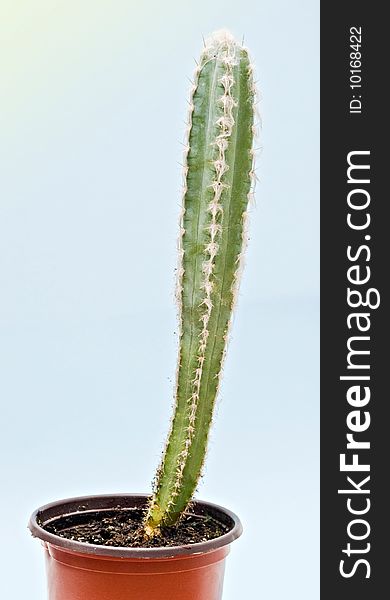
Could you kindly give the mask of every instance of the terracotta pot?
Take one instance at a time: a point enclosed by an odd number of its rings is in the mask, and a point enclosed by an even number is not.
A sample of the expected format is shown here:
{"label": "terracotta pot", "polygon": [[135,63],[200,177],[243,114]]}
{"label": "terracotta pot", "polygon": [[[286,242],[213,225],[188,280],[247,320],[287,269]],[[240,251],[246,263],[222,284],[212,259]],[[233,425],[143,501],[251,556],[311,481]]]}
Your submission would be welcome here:
{"label": "terracotta pot", "polygon": [[33,535],[41,540],[45,550],[48,585],[48,600],[221,600],[225,561],[231,542],[241,534],[242,527],[238,517],[229,511],[214,504],[198,501],[194,502],[194,513],[201,515],[206,513],[228,525],[229,531],[218,538],[205,542],[175,547],[143,548],[122,548],[88,544],[66,539],[48,532],[42,527],[54,519],[83,511],[95,511],[119,508],[126,509],[145,506],[147,495],[126,495],[122,494],[74,498],[45,505],[34,512],[28,525]]}

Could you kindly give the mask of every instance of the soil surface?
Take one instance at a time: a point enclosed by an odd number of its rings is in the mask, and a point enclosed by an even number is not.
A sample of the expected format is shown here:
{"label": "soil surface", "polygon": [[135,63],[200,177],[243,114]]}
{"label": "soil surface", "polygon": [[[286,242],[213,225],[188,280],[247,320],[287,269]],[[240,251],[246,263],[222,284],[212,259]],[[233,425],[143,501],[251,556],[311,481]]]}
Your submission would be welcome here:
{"label": "soil surface", "polygon": [[217,521],[213,517],[205,515],[185,514],[178,525],[162,529],[161,534],[151,539],[145,539],[142,533],[142,523],[145,512],[141,509],[119,509],[95,512],[79,513],[64,517],[57,518],[49,523],[42,525],[46,531],[75,541],[99,545],[118,547],[149,547],[178,546],[207,541],[225,534],[230,528],[226,525]]}

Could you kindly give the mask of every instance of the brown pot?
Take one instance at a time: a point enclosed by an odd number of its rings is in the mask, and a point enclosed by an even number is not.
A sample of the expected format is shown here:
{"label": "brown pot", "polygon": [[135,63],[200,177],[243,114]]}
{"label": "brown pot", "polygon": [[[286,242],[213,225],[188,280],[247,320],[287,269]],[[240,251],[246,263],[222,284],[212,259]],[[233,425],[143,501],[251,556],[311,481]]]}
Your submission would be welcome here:
{"label": "brown pot", "polygon": [[185,546],[150,548],[125,548],[88,544],[66,539],[48,532],[42,527],[53,519],[85,511],[107,510],[120,507],[126,509],[145,506],[147,495],[121,494],[73,498],[48,504],[35,511],[31,517],[29,527],[32,535],[39,538],[44,546],[48,584],[48,600],[221,600],[225,561],[231,542],[242,534],[242,527],[238,517],[228,510],[210,503],[194,501],[194,513],[201,515],[206,513],[231,527],[227,533],[215,539]]}

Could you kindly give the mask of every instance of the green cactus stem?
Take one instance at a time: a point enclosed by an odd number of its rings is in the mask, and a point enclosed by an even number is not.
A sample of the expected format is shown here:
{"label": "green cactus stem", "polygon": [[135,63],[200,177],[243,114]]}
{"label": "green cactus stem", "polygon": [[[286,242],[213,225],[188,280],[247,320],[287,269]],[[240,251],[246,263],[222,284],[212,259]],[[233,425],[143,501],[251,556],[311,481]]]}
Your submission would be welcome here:
{"label": "green cactus stem", "polygon": [[191,92],[188,134],[185,154],[183,208],[181,222],[178,283],[180,338],[175,400],[176,404],[164,455],[156,476],[154,493],[146,516],[145,533],[149,536],[155,535],[161,527],[175,524],[191,500],[202,472],[213,411],[219,387],[229,328],[238,287],[239,276],[246,236],[245,227],[248,201],[252,192],[253,176],[254,103],[255,93],[252,70],[247,50],[226,31],[214,33],[207,41],[195,73],[195,81]]}

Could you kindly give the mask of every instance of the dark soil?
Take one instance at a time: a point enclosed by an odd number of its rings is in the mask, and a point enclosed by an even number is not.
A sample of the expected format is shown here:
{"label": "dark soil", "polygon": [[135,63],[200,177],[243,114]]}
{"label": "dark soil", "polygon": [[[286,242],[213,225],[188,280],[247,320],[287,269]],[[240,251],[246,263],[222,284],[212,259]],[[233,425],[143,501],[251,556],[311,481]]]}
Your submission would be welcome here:
{"label": "dark soil", "polygon": [[149,539],[144,538],[141,527],[144,514],[142,509],[123,509],[94,512],[79,513],[55,519],[44,525],[45,530],[56,535],[79,542],[116,547],[147,547],[178,546],[207,541],[223,535],[230,530],[228,526],[207,515],[197,515],[189,513],[184,515],[178,526],[164,528],[159,536]]}

